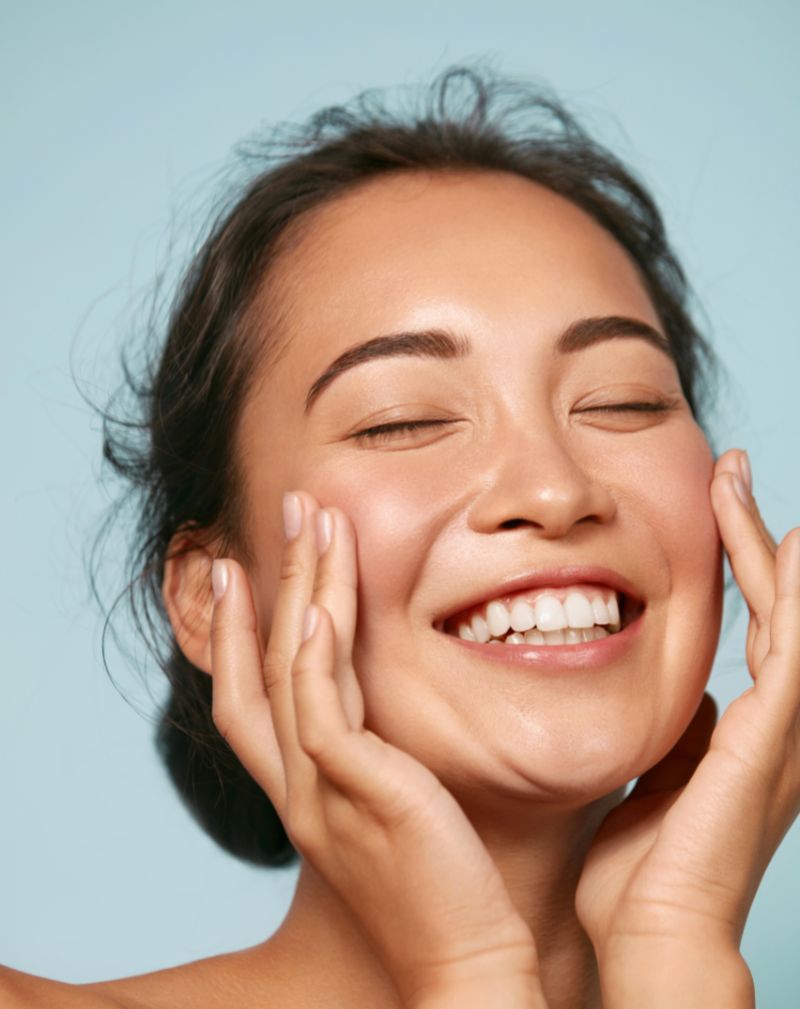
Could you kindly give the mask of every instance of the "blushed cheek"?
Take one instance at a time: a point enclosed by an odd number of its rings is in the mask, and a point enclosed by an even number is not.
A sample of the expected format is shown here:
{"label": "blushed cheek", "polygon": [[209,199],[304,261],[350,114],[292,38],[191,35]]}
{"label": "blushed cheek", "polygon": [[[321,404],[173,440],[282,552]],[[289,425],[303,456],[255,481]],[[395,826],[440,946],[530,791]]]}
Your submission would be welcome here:
{"label": "blushed cheek", "polygon": [[710,488],[714,464],[713,456],[704,436],[698,431],[697,439],[672,461],[675,482],[678,490],[676,508],[684,524],[683,528],[690,538],[707,545],[711,555],[715,556],[719,552],[720,538],[710,499]]}
{"label": "blushed cheek", "polygon": [[[431,482],[390,477],[384,471],[377,475],[339,468],[303,467],[293,475],[292,484],[310,493],[322,507],[336,507],[348,516],[355,529],[358,556],[359,596],[359,635],[363,634],[374,617],[384,618],[389,610],[407,603],[416,576],[426,557],[426,536],[431,530]],[[268,637],[278,589],[280,565],[283,551],[283,535],[278,512],[256,530],[254,548],[256,563],[252,578],[260,626],[264,637]]]}
{"label": "blushed cheek", "polygon": [[656,526],[666,555],[665,560],[677,587],[684,584],[704,595],[710,611],[716,609],[721,557],[721,541],[711,505],[709,491],[714,465],[713,455],[701,431],[696,427],[691,436],[680,440],[659,454],[657,467],[651,464],[649,476],[643,483],[643,493],[649,497],[648,511],[652,524]]}
{"label": "blushed cheek", "polygon": [[419,567],[424,563],[426,539],[430,532],[431,499],[423,486],[418,489],[398,481],[388,481],[384,478],[374,482],[363,482],[355,487],[345,480],[341,485],[325,487],[325,501],[347,513],[354,525],[358,547],[359,591],[371,610],[381,610],[408,601]]}
{"label": "blushed cheek", "polygon": [[439,466],[436,473],[420,466],[416,469],[396,467],[390,472],[385,464],[370,472],[366,470],[317,473],[311,491],[321,503],[339,508],[349,516],[355,528],[358,554],[358,603],[357,648],[366,650],[373,658],[387,649],[393,654],[405,646],[409,607],[442,526],[452,512],[455,488]]}

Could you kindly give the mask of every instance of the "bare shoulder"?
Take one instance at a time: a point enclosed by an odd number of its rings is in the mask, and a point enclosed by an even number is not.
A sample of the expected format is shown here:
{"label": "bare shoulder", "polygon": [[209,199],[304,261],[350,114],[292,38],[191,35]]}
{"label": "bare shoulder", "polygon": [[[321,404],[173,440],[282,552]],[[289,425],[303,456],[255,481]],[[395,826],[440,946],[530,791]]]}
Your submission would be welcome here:
{"label": "bare shoulder", "polygon": [[268,941],[255,947],[221,955],[154,972],[107,981],[75,985],[45,979],[0,966],[0,1006],[4,1009],[229,1009],[233,1004],[239,1009],[262,1009],[266,1005],[279,1005],[284,1009],[304,1009],[315,1000],[309,1000],[308,968],[303,976],[292,957],[288,957]]}
{"label": "bare shoulder", "polygon": [[[81,986],[78,992],[107,1001],[97,1001],[96,1009],[212,1009],[229,1009],[234,1005],[239,1009],[262,1009],[266,1005],[280,1005],[289,1009],[308,1005],[298,987],[296,974],[266,942],[256,947],[212,957],[155,972]],[[87,1009],[95,1009],[95,1003],[85,1002]],[[72,1003],[64,1003],[64,1009],[71,1009]]]}
{"label": "bare shoulder", "polygon": [[140,1009],[132,1003],[116,999],[110,994],[87,992],[86,986],[74,985],[46,979],[4,967],[0,967],[0,1004],[5,1009]]}

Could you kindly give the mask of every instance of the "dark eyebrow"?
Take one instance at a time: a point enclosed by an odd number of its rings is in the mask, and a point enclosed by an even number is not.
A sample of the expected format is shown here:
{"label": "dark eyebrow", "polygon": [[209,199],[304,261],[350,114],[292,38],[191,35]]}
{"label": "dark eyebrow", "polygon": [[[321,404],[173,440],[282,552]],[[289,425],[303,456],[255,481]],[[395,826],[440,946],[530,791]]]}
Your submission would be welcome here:
{"label": "dark eyebrow", "polygon": [[372,338],[349,349],[336,358],[314,382],[308,391],[304,411],[306,415],[322,391],[336,378],[344,372],[365,362],[384,357],[411,356],[450,359],[468,355],[472,347],[466,338],[445,330],[432,329],[420,331],[404,332]]}
{"label": "dark eyebrow", "polygon": [[[312,384],[306,397],[304,413],[307,414],[322,391],[342,373],[365,362],[386,357],[413,356],[440,359],[463,358],[471,352],[471,342],[464,336],[442,329],[419,330],[375,337],[350,348],[337,357]],[[559,338],[555,346],[555,353],[560,354],[577,352],[602,341],[620,338],[642,338],[673,359],[672,348],[667,338],[651,326],[639,320],[620,316],[606,316],[585,318],[572,323]]]}
{"label": "dark eyebrow", "polygon": [[571,324],[560,337],[555,346],[555,354],[573,353],[587,348],[601,341],[620,338],[638,338],[646,341],[674,360],[674,355],[670,342],[667,337],[650,325],[639,320],[622,316],[586,317]]}

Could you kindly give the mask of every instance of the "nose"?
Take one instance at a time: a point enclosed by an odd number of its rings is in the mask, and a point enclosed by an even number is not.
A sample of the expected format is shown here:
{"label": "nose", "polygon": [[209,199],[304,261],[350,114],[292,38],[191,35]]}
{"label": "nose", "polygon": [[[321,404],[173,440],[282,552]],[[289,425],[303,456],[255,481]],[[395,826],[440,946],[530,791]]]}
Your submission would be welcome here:
{"label": "nose", "polygon": [[596,475],[596,467],[572,451],[565,438],[554,432],[523,433],[516,429],[508,432],[489,449],[490,462],[483,471],[483,487],[475,497],[469,510],[468,523],[474,531],[488,533],[525,525],[533,527],[542,538],[552,539],[564,537],[579,524],[606,524],[616,513],[616,502],[610,490]]}

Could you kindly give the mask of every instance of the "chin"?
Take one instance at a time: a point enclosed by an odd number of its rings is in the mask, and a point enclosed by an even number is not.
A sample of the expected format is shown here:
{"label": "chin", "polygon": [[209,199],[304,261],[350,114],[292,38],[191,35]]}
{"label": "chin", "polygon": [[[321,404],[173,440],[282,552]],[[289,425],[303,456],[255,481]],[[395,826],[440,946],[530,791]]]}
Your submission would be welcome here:
{"label": "chin", "polygon": [[[501,817],[505,811],[518,816],[556,806],[576,809],[589,806],[618,792],[659,758],[653,750],[653,735],[644,731],[636,737],[614,729],[607,734],[599,731],[563,734],[542,727],[529,731],[519,728],[499,739],[475,728],[474,733],[447,732],[430,724],[427,729],[418,723],[414,737],[384,731],[383,737],[411,754],[430,769],[466,810],[489,809]],[[662,740],[668,750],[668,740]]]}

